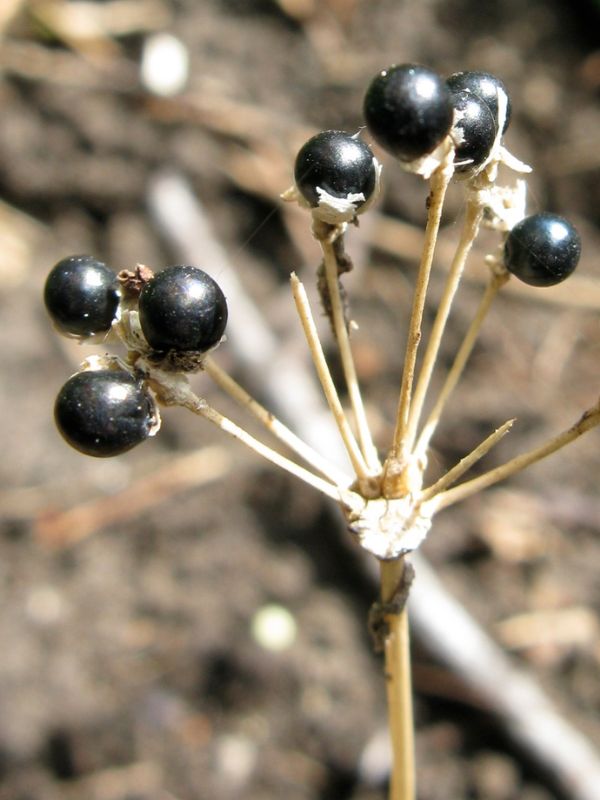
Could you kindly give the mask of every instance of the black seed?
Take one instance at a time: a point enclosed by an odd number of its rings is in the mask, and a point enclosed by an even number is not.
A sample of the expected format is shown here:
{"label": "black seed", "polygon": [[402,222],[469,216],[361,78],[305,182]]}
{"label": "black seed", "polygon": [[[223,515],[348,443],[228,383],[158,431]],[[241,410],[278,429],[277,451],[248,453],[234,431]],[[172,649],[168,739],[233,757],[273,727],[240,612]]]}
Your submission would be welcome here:
{"label": "black seed", "polygon": [[447,84],[452,92],[468,91],[475,95],[485,102],[489,108],[496,123],[498,122],[498,92],[504,92],[506,99],[506,114],[503,126],[503,134],[509,125],[512,110],[510,97],[503,82],[491,73],[480,71],[464,71],[455,73],[447,79]]}
{"label": "black seed", "polygon": [[170,350],[205,352],[219,342],[225,330],[228,315],[226,299],[218,284],[205,272],[192,266],[173,266],[165,269],[148,282],[142,289],[139,300],[139,311],[141,327],[150,347],[162,353]]}
{"label": "black seed", "polygon": [[476,169],[484,163],[489,155],[496,136],[496,125],[493,117],[487,105],[474,94],[464,91],[452,95],[452,101],[456,112],[454,125],[452,129],[452,136],[456,143],[455,158],[455,170],[459,173],[468,173]]}
{"label": "black seed", "polygon": [[452,123],[452,109],[449,90],[440,76],[430,69],[415,64],[394,65],[377,75],[368,88],[364,102],[364,116],[369,130],[374,138],[385,150],[402,160],[409,161],[423,156],[434,150],[446,136]]}
{"label": "black seed", "polygon": [[511,230],[505,242],[504,255],[504,264],[509,271],[525,283],[535,286],[551,286],[561,282],[571,275],[578,263],[581,251],[581,242],[578,232],[570,222],[560,216],[549,213],[540,213],[525,218]]}
{"label": "black seed", "polygon": [[124,370],[91,370],[78,373],[70,378],[59,392],[54,409],[55,421],[60,433],[73,448],[87,455],[98,457],[114,456],[126,452],[146,439],[155,423],[154,406],[150,395],[143,383]]}
{"label": "black seed", "polygon": [[345,199],[351,194],[364,194],[364,200],[355,204],[358,209],[370,198],[375,188],[377,177],[375,161],[369,146],[358,138],[342,131],[324,131],[309,139],[300,150],[296,159],[294,172],[296,187],[311,206],[316,207],[320,199],[317,187],[337,198]]}
{"label": "black seed", "polygon": [[44,300],[47,310],[56,326],[63,332],[81,336],[86,336],[109,330],[117,312],[119,298],[117,277],[105,264],[88,255],[79,255],[66,258],[57,263],[50,272],[47,278],[44,291]]}

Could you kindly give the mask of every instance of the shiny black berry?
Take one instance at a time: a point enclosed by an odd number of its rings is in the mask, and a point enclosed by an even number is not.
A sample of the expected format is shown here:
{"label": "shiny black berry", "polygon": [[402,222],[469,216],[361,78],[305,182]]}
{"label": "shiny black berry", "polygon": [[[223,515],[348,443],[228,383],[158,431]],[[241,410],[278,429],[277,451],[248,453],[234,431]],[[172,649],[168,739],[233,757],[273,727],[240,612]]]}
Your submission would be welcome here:
{"label": "shiny black berry", "polygon": [[447,84],[452,92],[456,93],[465,91],[470,92],[485,102],[489,108],[496,124],[498,120],[498,95],[502,92],[506,98],[506,112],[502,132],[504,133],[509,125],[511,114],[511,102],[504,83],[494,75],[483,71],[464,71],[455,73],[447,79]]}
{"label": "shiny black berry", "polygon": [[450,91],[440,76],[430,69],[415,64],[404,64],[389,67],[374,78],[367,91],[364,102],[364,115],[369,131],[378,144],[391,154],[404,161],[410,161],[423,156],[434,150],[446,136],[452,123],[453,111],[450,99]]}
{"label": "shiny black berry", "polygon": [[344,199],[351,195],[362,193],[364,200],[353,203],[358,210],[372,195],[377,183],[377,166],[369,146],[359,138],[342,131],[324,131],[314,136],[305,143],[299,151],[295,162],[294,175],[297,188],[311,206],[316,207],[321,199],[318,190],[322,190],[334,197]]}
{"label": "shiny black berry", "polygon": [[70,378],[59,392],[54,409],[55,421],[60,433],[73,448],[87,455],[98,457],[114,456],[126,452],[146,439],[157,423],[153,400],[143,383],[124,370],[111,370],[105,369],[80,372]]}
{"label": "shiny black berry", "polygon": [[66,258],[60,261],[52,268],[45,283],[44,300],[48,312],[57,328],[63,332],[79,336],[87,336],[109,330],[117,312],[119,297],[117,277],[105,264],[88,255],[79,255]]}
{"label": "shiny black berry", "polygon": [[509,271],[525,283],[535,286],[552,286],[566,279],[574,270],[578,263],[581,251],[581,241],[578,233],[571,223],[557,215],[549,213],[540,213],[525,218],[511,229],[505,242],[504,255],[504,264]]}
{"label": "shiny black berry", "polygon": [[455,143],[455,169],[457,173],[469,173],[477,170],[488,158],[496,137],[496,124],[489,107],[477,96],[469,92],[464,91],[452,95],[452,100],[455,111],[455,122],[452,129],[452,137]]}
{"label": "shiny black berry", "polygon": [[205,272],[192,266],[173,266],[165,269],[144,285],[139,298],[139,314],[142,330],[149,344],[155,351],[206,352],[220,341],[226,326],[228,313],[226,299],[218,284]]}

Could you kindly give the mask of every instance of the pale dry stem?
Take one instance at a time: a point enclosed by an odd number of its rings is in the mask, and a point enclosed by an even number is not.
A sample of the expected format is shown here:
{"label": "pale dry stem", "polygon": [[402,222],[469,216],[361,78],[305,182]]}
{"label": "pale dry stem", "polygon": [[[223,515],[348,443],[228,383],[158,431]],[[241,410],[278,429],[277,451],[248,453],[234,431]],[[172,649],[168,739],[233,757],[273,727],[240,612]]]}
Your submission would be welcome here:
{"label": "pale dry stem", "polygon": [[[384,644],[385,670],[389,723],[393,755],[392,773],[390,780],[389,800],[414,800],[416,795],[414,731],[408,612],[406,606],[399,612],[386,615],[387,633]],[[392,602],[403,579],[405,564],[403,559],[381,562],[381,599],[383,604]]]}
{"label": "pale dry stem", "polygon": [[510,419],[497,429],[484,440],[473,450],[463,458],[437,481],[421,493],[420,498],[421,502],[426,501],[445,490],[454,483],[476,463],[488,453],[496,443],[508,433],[516,419]]}
{"label": "pale dry stem", "polygon": [[369,470],[362,453],[353,434],[342,406],[325,358],[305,289],[295,273],[291,273],[290,280],[295,303],[320,383],[354,469],[359,480],[367,480],[369,476]]}
{"label": "pale dry stem", "polygon": [[307,463],[331,482],[337,485],[347,487],[352,483],[352,479],[316,451],[299,437],[258,402],[210,357],[204,359],[203,368],[219,387],[243,407],[248,409],[269,431]]}
{"label": "pale dry stem", "polygon": [[519,472],[525,468],[547,457],[572,442],[591,429],[600,424],[600,402],[584,413],[577,423],[542,445],[518,456],[472,480],[463,483],[432,498],[427,505],[432,509],[432,513],[456,503],[486,488]]}
{"label": "pale dry stem", "polygon": [[453,172],[453,168],[451,164],[444,164],[432,175],[428,215],[422,254],[417,279],[409,327],[393,441],[389,456],[389,461],[404,461],[408,454],[406,437],[417,353],[421,335],[421,327],[426,295],[446,191]]}
{"label": "pale dry stem", "polygon": [[408,450],[412,448],[427,392],[452,303],[459,285],[467,259],[478,232],[483,212],[483,208],[476,195],[469,200],[460,238],[449,271],[425,352],[410,408],[406,438],[406,446]]}
{"label": "pale dry stem", "polygon": [[415,448],[415,452],[421,455],[425,453],[434,434],[449,396],[454,390],[460,378],[472,351],[484,320],[488,312],[492,302],[499,290],[508,280],[508,273],[493,273],[480,302],[479,306],[473,318],[446,378],[445,382],[422,430]]}
{"label": "pale dry stem", "polygon": [[193,392],[185,378],[151,368],[146,370],[150,385],[164,404],[184,407],[214,424],[224,432],[239,441],[262,457],[308,484],[330,498],[340,502],[345,494],[344,489],[326,481],[292,461],[256,439],[229,419],[210,406]]}
{"label": "pale dry stem", "polygon": [[333,242],[328,239],[319,239],[323,252],[325,271],[332,313],[336,341],[339,349],[342,366],[355,421],[360,447],[370,472],[377,474],[381,471],[381,466],[368,423],[358,381],[347,328],[344,313],[339,284],[338,267]]}

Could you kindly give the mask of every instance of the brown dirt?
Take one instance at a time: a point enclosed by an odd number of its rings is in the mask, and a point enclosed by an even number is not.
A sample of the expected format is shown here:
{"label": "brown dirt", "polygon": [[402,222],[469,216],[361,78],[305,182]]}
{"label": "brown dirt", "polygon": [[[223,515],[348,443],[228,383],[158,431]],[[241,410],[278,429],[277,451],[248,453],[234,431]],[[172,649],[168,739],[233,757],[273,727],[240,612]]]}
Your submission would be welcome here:
{"label": "brown dirt", "polygon": [[[292,327],[285,285],[287,272],[316,256],[308,231],[283,215],[273,193],[287,188],[294,151],[310,127],[357,128],[363,87],[376,70],[392,62],[419,60],[446,74],[466,67],[496,71],[511,89],[515,117],[506,140],[515,154],[535,165],[530,206],[560,211],[577,223],[586,247],[579,275],[599,280],[598,90],[600,82],[597,3],[517,2],[327,0],[320,3],[223,0],[163,0],[166,24],[189,48],[192,70],[187,100],[158,101],[138,87],[136,67],[146,33],[139,29],[90,44],[59,36],[26,2],[8,24],[0,47],[0,334],[3,376],[0,393],[4,456],[0,465],[0,800],[168,800],[271,800],[381,800],[386,788],[367,784],[357,765],[367,743],[384,724],[383,680],[364,625],[374,590],[362,559],[339,544],[337,510],[294,481],[276,473],[183,412],[168,411],[157,439],[110,463],[83,458],[68,450],[55,432],[50,414],[56,392],[85,351],[53,334],[39,299],[46,272],[59,257],[90,251],[118,269],[138,262],[162,267],[175,257],[147,212],[149,179],[164,166],[179,170],[190,180],[247,289],[283,337]],[[493,634],[510,637],[509,620],[523,613],[576,612],[564,638],[542,626],[545,640],[516,647],[515,658],[529,667],[568,718],[598,743],[600,640],[599,435],[595,431],[564,454],[443,515],[425,550],[451,589]],[[573,422],[597,397],[598,308],[577,306],[575,292],[566,288],[555,304],[509,292],[498,301],[435,444],[431,472],[451,464],[507,418],[518,417],[518,426],[487,462],[487,467]],[[565,800],[549,776],[521,754],[492,719],[471,703],[468,689],[432,661],[425,641],[415,648],[416,711],[421,800]],[[398,381],[398,354],[408,313],[414,254],[393,256],[373,244],[367,219],[356,242],[357,272],[347,280],[360,330],[356,337],[359,370],[381,444],[390,436]],[[298,641],[284,653],[268,653],[253,640],[249,627],[256,610],[273,601],[289,609],[298,623]],[[385,159],[386,188],[380,209],[418,226],[423,220],[425,189]],[[189,450],[211,446],[225,459],[225,476],[170,491],[163,472]],[[52,547],[47,535],[55,513],[104,498],[90,508],[95,532],[68,548]],[[461,293],[442,355],[447,363],[477,299],[477,282],[468,282]],[[111,497],[155,475],[133,518],[113,509]],[[462,202],[459,192],[449,198],[446,235],[451,239]],[[221,408],[232,410],[209,386],[204,388]],[[433,277],[433,303],[440,293],[440,278]]]}

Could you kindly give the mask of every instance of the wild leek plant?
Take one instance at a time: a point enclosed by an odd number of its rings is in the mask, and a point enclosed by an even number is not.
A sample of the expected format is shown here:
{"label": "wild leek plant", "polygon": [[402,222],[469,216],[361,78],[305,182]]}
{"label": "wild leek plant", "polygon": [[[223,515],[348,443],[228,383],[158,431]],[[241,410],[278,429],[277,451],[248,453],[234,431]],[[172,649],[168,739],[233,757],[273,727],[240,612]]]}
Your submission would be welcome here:
{"label": "wild leek plant", "polygon": [[[206,419],[271,462],[338,503],[351,536],[380,563],[381,596],[373,606],[370,622],[377,646],[384,652],[393,764],[390,786],[390,800],[412,800],[416,797],[407,601],[413,576],[408,557],[426,538],[436,513],[512,475],[556,451],[600,423],[600,403],[587,410],[574,425],[539,446],[469,480],[462,477],[508,432],[515,420],[509,419],[437,480],[427,485],[425,478],[429,448],[495,296],[512,277],[541,288],[565,280],[577,266],[581,247],[578,233],[567,220],[550,213],[527,215],[525,175],[531,170],[506,150],[501,141],[510,119],[511,103],[502,81],[485,72],[459,72],[446,80],[420,65],[395,65],[376,76],[365,93],[364,114],[370,136],[405,168],[429,182],[427,222],[406,341],[393,436],[384,451],[375,445],[357,376],[352,350],[352,320],[342,278],[353,267],[344,242],[345,231],[376,202],[381,182],[381,166],[361,134],[334,130],[314,135],[297,153],[293,186],[281,196],[306,208],[323,255],[316,277],[322,307],[333,329],[350,406],[344,407],[324,353],[314,313],[301,280],[291,274],[292,297],[322,389],[347,454],[349,469],[341,469],[326,453],[317,452],[253,398],[220,367],[212,354],[223,338],[227,321],[227,301],[216,281],[200,268],[185,265],[169,266],[156,274],[142,265],[116,274],[90,256],[74,256],[57,263],[46,280],[45,303],[57,330],[69,336],[125,345],[125,353],[89,358],[60,391],[55,408],[56,424],[67,442],[85,454],[104,457],[125,452],[159,431],[161,406],[181,406]],[[431,397],[430,384],[450,311],[470,251],[482,226],[497,232],[497,248],[485,258],[489,279],[437,396]],[[465,193],[465,210],[460,236],[422,356],[418,361],[427,292],[446,191],[451,181],[459,181]],[[260,421],[292,457],[265,445],[193,392],[187,374],[204,370],[218,386]],[[513,185],[498,184],[500,165],[517,174]]]}

